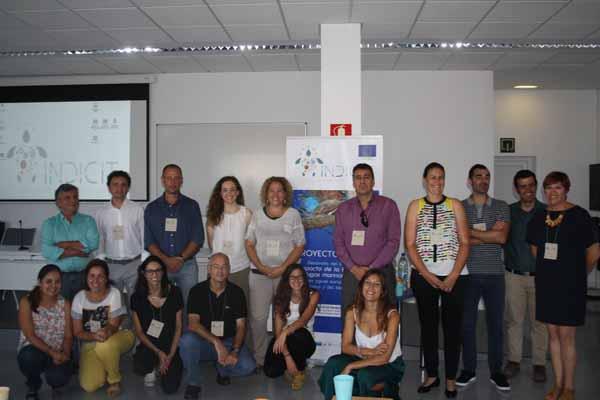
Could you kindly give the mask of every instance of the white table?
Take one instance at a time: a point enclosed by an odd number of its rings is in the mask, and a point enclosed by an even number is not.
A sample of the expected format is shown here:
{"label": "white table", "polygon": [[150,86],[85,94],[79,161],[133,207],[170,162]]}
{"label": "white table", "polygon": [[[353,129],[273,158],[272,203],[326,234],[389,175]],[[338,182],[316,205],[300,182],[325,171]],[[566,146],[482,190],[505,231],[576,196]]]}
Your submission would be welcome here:
{"label": "white table", "polygon": [[[41,254],[41,252],[33,250],[27,251],[20,251],[16,248],[8,247],[2,247],[0,250],[0,291],[2,291],[2,300],[4,300],[7,291],[11,291],[18,309],[18,300],[15,291],[19,290],[24,291],[29,291],[37,284],[37,275],[42,266],[48,263]],[[202,248],[195,257],[198,265],[198,275],[199,281],[205,280],[207,276],[207,268],[210,252],[209,248]]]}
{"label": "white table", "polygon": [[37,276],[41,267],[47,263],[39,251],[20,251],[16,248],[6,247],[0,248],[0,291],[2,291],[2,300],[4,300],[7,291],[11,291],[18,310],[18,300],[15,290],[29,291],[34,287],[37,281]]}

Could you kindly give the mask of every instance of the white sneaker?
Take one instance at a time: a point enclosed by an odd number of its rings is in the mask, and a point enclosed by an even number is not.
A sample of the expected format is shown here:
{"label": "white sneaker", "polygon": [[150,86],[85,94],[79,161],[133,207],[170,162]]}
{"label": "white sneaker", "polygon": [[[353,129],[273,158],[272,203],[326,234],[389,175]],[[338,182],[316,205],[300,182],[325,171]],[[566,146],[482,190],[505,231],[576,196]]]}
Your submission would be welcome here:
{"label": "white sneaker", "polygon": [[154,371],[152,371],[144,376],[144,386],[149,387],[154,387],[155,382],[156,380],[156,376]]}

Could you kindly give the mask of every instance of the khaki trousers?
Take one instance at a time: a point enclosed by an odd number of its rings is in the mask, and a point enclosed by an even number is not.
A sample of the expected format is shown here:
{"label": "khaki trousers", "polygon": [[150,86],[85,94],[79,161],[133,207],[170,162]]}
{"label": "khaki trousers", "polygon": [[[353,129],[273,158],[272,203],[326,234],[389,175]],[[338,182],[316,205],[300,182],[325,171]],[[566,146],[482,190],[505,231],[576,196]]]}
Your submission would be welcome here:
{"label": "khaki trousers", "polygon": [[253,344],[254,356],[257,366],[263,366],[268,343],[267,323],[273,297],[276,291],[280,278],[272,279],[266,276],[250,272],[249,277],[249,301],[250,305],[249,309],[251,333]]}
{"label": "khaki trousers", "polygon": [[526,314],[529,316],[531,326],[532,358],[533,365],[545,365],[548,346],[548,337],[547,330],[544,324],[536,320],[535,315],[535,277],[519,275],[508,271],[505,273],[506,291],[505,321],[507,327],[508,361],[520,363],[522,356],[523,330],[523,325]]}

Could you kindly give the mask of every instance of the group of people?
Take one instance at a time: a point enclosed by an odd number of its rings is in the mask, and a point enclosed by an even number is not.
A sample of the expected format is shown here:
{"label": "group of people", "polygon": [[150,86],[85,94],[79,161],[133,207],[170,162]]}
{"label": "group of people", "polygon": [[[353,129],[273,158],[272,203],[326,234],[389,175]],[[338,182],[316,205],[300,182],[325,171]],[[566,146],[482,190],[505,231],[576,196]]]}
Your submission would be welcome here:
{"label": "group of people", "polygon": [[[92,217],[79,212],[78,188],[69,184],[60,185],[54,196],[60,212],[42,225],[42,254],[51,262],[39,272],[38,284],[20,303],[19,320],[22,332],[18,357],[19,365],[27,380],[28,398],[37,399],[43,373],[52,388],[64,386],[76,367],[82,389],[93,392],[106,384],[109,396],[120,393],[120,356],[135,347],[134,370],[151,387],[158,377],[165,394],[177,391],[185,373],[185,399],[197,399],[201,392],[200,361],[216,361],[218,385],[230,385],[231,378],[262,370],[269,377],[285,376],[294,391],[303,387],[307,362],[317,348],[311,332],[320,292],[310,288],[307,274],[298,262],[304,250],[305,236],[300,213],[292,207],[292,187],[285,177],[269,177],[260,189],[261,207],[253,212],[244,206],[243,188],[234,176],[223,177],[215,184],[207,208],[206,238],[211,249],[207,280],[199,284],[195,255],[205,242],[199,203],[181,193],[183,175],[180,167],[171,163],[163,168],[161,180],[165,193],[144,208],[127,198],[132,179],[123,171],[113,171],[106,181],[112,199]],[[441,384],[438,374],[438,327],[440,316],[444,335],[445,396],[456,397],[458,386],[465,386],[476,380],[476,327],[479,300],[483,298],[486,311],[490,379],[500,390],[510,390],[508,379],[519,372],[524,317],[528,309],[532,322],[534,381],[544,381],[548,331],[555,383],[546,400],[569,399],[574,397],[575,327],[584,323],[586,276],[600,256],[597,232],[587,211],[566,201],[571,182],[563,172],[549,173],[543,184],[548,206],[536,200],[537,181],[532,171],[519,171],[513,182],[520,200],[511,206],[488,195],[490,176],[488,168],[476,163],[467,174],[472,194],[462,202],[444,195],[445,169],[438,163],[430,163],[423,172],[424,197],[410,202],[405,221],[404,246],[413,267],[410,284],[416,296],[427,377],[417,392],[425,394]],[[357,164],[352,171],[355,197],[340,204],[335,213],[334,245],[343,269],[341,302],[343,325],[341,353],[328,359],[318,382],[326,400],[334,395],[334,375],[355,375],[354,394],[367,396],[379,393],[398,400],[398,385],[404,375],[404,362],[397,341],[400,320],[395,293],[396,277],[393,263],[401,243],[401,216],[395,201],[374,191],[374,172],[368,164]],[[505,306],[509,347],[507,365],[502,368]],[[273,337],[268,336],[267,320],[273,305]],[[462,349],[463,371],[457,374]],[[141,260],[144,249],[151,255]]]}

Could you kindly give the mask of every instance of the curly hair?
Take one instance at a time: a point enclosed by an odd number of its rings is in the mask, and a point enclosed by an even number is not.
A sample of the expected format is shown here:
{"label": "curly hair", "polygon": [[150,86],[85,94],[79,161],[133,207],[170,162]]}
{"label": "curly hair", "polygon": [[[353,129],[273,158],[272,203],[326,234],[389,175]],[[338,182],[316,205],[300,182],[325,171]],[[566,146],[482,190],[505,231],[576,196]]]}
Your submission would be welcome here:
{"label": "curly hair", "polygon": [[232,182],[236,187],[239,192],[235,202],[239,205],[245,205],[243,190],[238,180],[235,176],[224,176],[216,183],[212,191],[207,208],[207,221],[208,225],[215,226],[219,225],[223,218],[224,210],[224,202],[221,196],[222,185],[226,182]]}
{"label": "curly hair", "polygon": [[291,185],[288,180],[284,177],[280,177],[272,176],[265,180],[262,186],[260,193],[261,202],[263,206],[268,206],[268,191],[271,184],[275,182],[281,184],[286,195],[284,202],[284,206],[291,207],[293,198],[293,190]]}
{"label": "curly hair", "polygon": [[274,310],[275,313],[285,319],[290,315],[290,303],[292,294],[292,290],[289,283],[291,273],[296,270],[301,270],[304,283],[301,289],[301,294],[302,298],[299,307],[299,314],[301,315],[309,304],[311,291],[308,284],[308,277],[306,272],[300,264],[291,264],[285,270],[277,287],[275,295],[273,300]]}
{"label": "curly hair", "polygon": [[369,269],[360,281],[357,289],[353,305],[357,313],[358,320],[360,321],[362,312],[364,311],[365,305],[365,300],[363,294],[363,289],[366,279],[373,275],[377,276],[381,284],[382,292],[377,304],[377,321],[379,331],[384,330],[388,322],[388,315],[390,310],[395,309],[395,306],[388,296],[388,291],[391,289],[386,286],[385,276],[382,271],[378,269]]}

